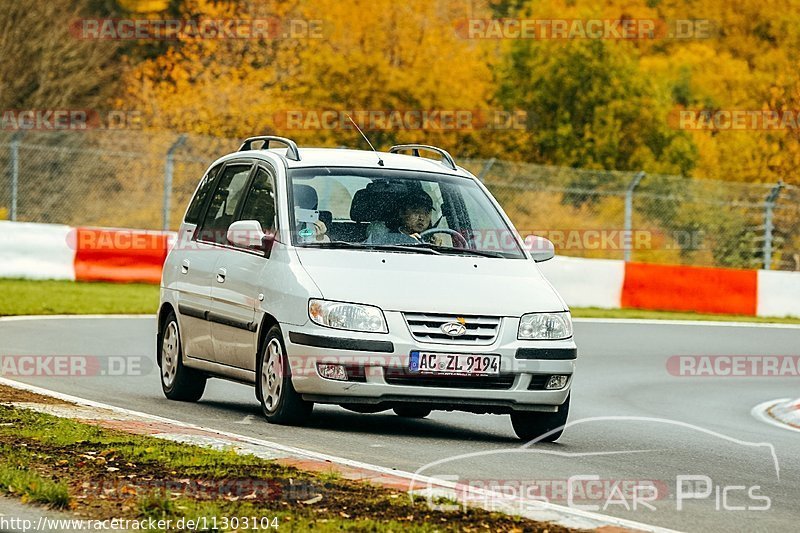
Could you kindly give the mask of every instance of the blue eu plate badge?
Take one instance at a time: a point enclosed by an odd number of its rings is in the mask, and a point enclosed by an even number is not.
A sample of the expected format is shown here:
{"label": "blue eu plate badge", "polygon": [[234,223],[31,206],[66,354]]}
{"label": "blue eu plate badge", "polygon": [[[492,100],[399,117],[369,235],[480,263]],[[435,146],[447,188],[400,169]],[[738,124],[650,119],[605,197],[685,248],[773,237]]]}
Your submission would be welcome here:
{"label": "blue eu plate badge", "polygon": [[413,351],[410,353],[409,368],[410,372],[419,372],[419,359],[420,353],[417,351]]}

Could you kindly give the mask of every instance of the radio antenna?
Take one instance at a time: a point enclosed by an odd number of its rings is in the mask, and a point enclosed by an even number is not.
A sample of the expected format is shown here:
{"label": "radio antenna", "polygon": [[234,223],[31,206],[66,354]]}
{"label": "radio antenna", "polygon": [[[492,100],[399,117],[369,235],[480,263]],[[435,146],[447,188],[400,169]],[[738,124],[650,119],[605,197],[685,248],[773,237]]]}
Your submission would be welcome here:
{"label": "radio antenna", "polygon": [[384,163],[379,154],[367,137],[358,125],[352,118],[348,113],[346,116],[351,122],[355,127],[367,143],[378,158],[378,166],[384,166]]}

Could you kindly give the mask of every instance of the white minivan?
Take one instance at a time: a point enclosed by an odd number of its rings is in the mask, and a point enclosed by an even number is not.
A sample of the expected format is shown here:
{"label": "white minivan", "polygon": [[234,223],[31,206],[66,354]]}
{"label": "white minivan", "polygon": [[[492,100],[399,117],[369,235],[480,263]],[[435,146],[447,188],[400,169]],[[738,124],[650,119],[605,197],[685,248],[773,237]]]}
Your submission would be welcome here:
{"label": "white minivan", "polygon": [[[515,433],[524,440],[556,441],[566,423],[577,354],[569,309],[535,264],[553,257],[552,243],[539,237],[522,240],[501,208],[483,184],[439,148],[421,145],[394,146],[388,153],[342,149],[299,149],[294,141],[280,137],[266,136],[247,139],[239,150],[214,162],[200,181],[163,269],[158,325],[157,355],[163,391],[170,400],[199,401],[211,376],[253,385],[267,420],[282,424],[302,424],[311,414],[314,403],[335,404],[364,414],[393,409],[398,416],[425,417],[433,410],[510,414]],[[436,158],[420,157],[422,150]]]}

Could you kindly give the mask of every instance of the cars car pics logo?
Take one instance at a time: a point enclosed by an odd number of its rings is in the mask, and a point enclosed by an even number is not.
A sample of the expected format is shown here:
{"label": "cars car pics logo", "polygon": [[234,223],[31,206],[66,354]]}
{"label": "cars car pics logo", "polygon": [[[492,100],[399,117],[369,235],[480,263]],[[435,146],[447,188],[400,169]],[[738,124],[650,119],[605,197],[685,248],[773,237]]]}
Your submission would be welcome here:
{"label": "cars car pics logo", "polygon": [[466,325],[466,321],[463,317],[459,317],[454,321],[448,322],[441,325],[440,328],[442,332],[451,337],[458,337],[462,336],[467,333]]}

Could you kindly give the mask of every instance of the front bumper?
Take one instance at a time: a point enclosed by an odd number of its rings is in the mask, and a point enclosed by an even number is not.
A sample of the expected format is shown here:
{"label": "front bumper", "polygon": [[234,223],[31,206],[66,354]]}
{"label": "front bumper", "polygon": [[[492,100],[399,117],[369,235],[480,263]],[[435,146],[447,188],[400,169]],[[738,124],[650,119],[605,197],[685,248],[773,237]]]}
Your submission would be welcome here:
{"label": "front bumper", "polygon": [[[425,403],[434,409],[500,413],[521,410],[553,412],[567,400],[576,363],[576,346],[572,338],[558,341],[521,341],[516,339],[519,319],[511,317],[503,318],[494,343],[487,345],[467,345],[421,342],[414,339],[400,312],[385,312],[389,334],[360,333],[321,327],[310,322],[301,327],[285,324],[281,325],[291,369],[293,386],[304,399],[320,403],[382,405],[390,406],[400,403]],[[501,356],[500,377],[485,380],[474,378],[463,379],[438,376],[424,380],[417,380],[407,372],[410,352],[415,350],[446,353],[497,354]],[[317,363],[331,363],[364,368],[364,375],[353,381],[338,381],[321,377],[317,370]],[[551,375],[570,375],[567,385],[560,390],[544,390],[543,382]]]}

